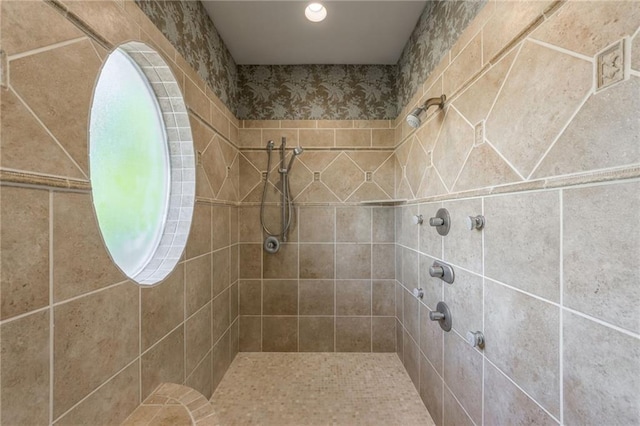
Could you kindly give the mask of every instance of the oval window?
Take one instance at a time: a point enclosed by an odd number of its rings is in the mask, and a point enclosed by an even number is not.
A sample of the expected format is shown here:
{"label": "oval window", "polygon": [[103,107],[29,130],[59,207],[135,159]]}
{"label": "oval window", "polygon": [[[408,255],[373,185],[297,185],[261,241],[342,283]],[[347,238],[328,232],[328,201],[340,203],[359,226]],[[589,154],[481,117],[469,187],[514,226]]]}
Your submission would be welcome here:
{"label": "oval window", "polygon": [[157,52],[142,43],[132,42],[121,46],[109,55],[102,68],[94,92],[90,118],[89,135],[90,167],[93,201],[100,230],[111,257],[128,277],[141,284],[154,284],[166,277],[178,262],[185,247],[191,223],[195,198],[195,163],[192,138],[187,112],[177,83],[168,66]]}

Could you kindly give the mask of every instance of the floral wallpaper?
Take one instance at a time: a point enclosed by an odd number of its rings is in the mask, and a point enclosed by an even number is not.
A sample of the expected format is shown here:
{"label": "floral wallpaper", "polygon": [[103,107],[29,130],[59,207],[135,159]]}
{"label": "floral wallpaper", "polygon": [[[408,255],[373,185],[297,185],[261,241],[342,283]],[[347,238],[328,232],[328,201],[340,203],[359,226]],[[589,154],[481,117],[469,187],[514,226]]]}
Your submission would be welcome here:
{"label": "floral wallpaper", "polygon": [[396,67],[380,65],[322,65],[268,66],[238,66],[238,89],[240,93],[237,114],[240,119],[393,119],[397,116],[395,92]]}
{"label": "floral wallpaper", "polygon": [[396,86],[398,111],[401,111],[443,57],[451,48],[461,34],[486,3],[486,0],[457,1],[453,0],[440,0],[438,1],[428,1],[405,47],[397,65],[398,71]]}
{"label": "floral wallpaper", "polygon": [[462,32],[485,4],[487,0],[448,0],[428,1],[405,47],[397,65],[309,65],[287,66],[247,65],[237,66],[200,1],[135,0],[139,6],[205,81],[209,84],[216,94],[239,119],[265,120],[274,119],[394,119],[421,85],[443,56],[453,45]]}
{"label": "floral wallpaper", "polygon": [[224,104],[234,113],[237,109],[237,67],[234,60],[200,1],[135,0],[136,3],[177,50],[211,88]]}

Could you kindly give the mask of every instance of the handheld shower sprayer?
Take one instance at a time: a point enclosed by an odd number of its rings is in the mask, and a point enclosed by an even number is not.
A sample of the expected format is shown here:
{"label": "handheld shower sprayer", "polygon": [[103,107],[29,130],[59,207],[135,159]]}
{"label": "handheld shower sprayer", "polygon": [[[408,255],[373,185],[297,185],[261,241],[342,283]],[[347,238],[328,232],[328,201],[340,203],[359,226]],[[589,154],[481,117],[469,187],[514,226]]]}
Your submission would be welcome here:
{"label": "handheld shower sprayer", "polygon": [[294,148],[289,162],[287,168],[287,172],[290,172],[294,161],[297,156],[303,153],[303,151],[304,151],[302,147],[298,146],[299,147]]}
{"label": "handheld shower sprayer", "polygon": [[430,98],[426,100],[424,104],[418,107],[413,110],[408,114],[406,119],[409,126],[413,128],[417,128],[421,125],[421,121],[420,116],[423,112],[427,111],[431,106],[439,106],[440,109],[443,109],[446,101],[446,97],[444,94],[439,97]]}

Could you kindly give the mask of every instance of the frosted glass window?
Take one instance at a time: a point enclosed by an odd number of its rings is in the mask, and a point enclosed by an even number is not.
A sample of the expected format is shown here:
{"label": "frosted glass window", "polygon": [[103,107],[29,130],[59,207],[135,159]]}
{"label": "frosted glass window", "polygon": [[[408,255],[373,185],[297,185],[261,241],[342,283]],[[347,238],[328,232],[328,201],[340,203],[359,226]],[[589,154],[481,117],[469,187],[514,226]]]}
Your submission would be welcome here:
{"label": "frosted glass window", "polygon": [[179,91],[169,94],[166,86],[177,85],[172,74],[160,56],[142,43],[128,43],[110,54],[102,68],[94,93],[90,123],[90,167],[93,201],[99,226],[106,246],[114,261],[127,276],[142,284],[152,284],[161,280],[175,267],[184,249],[192,217],[196,178],[189,179],[191,169],[195,170],[191,134],[183,101]]}

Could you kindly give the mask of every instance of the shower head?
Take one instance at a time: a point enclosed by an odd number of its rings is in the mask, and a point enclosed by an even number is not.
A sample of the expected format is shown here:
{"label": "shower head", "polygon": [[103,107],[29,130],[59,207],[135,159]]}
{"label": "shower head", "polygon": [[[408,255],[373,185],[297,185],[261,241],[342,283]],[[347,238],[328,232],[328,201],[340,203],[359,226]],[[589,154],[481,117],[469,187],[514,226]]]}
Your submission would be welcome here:
{"label": "shower head", "polygon": [[413,128],[417,128],[419,127],[421,123],[421,118],[420,120],[419,115],[423,112],[422,108],[419,107],[414,109],[411,113],[409,113],[406,119],[409,126]]}
{"label": "shower head", "polygon": [[429,107],[437,105],[441,109],[443,109],[445,103],[446,97],[444,94],[438,97],[427,99],[424,104],[418,107],[413,110],[408,114],[406,119],[409,126],[413,128],[418,128],[421,124],[421,120],[419,116],[429,108]]}
{"label": "shower head", "polygon": [[304,151],[302,147],[298,146],[299,147],[294,148],[286,171],[290,172],[295,158],[299,155],[303,153],[303,151]]}

